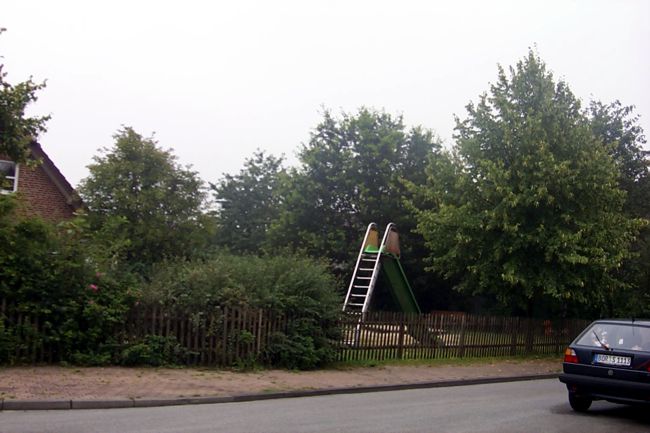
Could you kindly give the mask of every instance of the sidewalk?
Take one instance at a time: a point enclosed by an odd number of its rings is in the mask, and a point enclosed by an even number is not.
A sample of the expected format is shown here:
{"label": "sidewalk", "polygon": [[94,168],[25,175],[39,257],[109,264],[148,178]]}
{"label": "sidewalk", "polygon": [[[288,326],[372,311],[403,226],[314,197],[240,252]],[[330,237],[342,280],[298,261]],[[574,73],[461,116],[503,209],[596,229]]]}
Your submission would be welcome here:
{"label": "sidewalk", "polygon": [[125,368],[117,367],[95,368],[58,367],[20,367],[0,368],[0,410],[93,408],[102,407],[125,407],[199,403],[209,403],[325,394],[457,385],[513,380],[522,380],[557,376],[561,368],[561,360],[478,360],[443,363],[437,362],[432,365],[390,365],[373,367],[296,372],[280,370],[265,370],[249,372],[239,372],[201,368]]}

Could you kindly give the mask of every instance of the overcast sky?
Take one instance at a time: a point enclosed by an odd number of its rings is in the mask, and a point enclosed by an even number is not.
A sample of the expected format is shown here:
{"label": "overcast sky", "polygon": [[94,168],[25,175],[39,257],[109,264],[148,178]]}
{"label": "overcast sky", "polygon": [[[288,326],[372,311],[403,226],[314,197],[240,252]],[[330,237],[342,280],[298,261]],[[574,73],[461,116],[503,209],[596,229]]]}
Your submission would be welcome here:
{"label": "overcast sky", "polygon": [[556,77],[563,78],[584,104],[593,98],[608,102],[618,99],[626,105],[635,105],[646,133],[650,135],[650,1],[631,1],[376,1],[238,1],[68,1],[2,0],[0,26],[8,29],[0,38],[0,54],[12,84],[32,77],[48,84],[30,113],[52,115],[47,132],[38,140],[73,186],[88,174],[87,167],[98,148],[113,145],[112,135],[124,124],[147,136],[154,133],[161,147],[172,148],[182,164],[191,164],[205,181],[218,181],[224,172],[236,173],[257,148],[296,161],[295,153],[321,118],[322,107],[353,112],[364,105],[403,115],[407,124],[431,128],[449,144],[452,140],[454,114],[465,117],[465,105],[487,89],[497,76],[497,65],[512,66],[534,45]]}

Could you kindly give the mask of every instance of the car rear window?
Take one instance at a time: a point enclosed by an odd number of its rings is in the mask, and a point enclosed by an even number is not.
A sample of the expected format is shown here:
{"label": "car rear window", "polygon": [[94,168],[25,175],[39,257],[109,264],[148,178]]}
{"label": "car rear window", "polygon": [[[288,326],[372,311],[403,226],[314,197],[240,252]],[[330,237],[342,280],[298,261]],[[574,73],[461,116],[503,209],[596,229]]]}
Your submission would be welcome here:
{"label": "car rear window", "polygon": [[595,323],[582,335],[576,343],[577,345],[588,346],[605,347],[609,349],[616,349],[646,351],[650,351],[650,328],[643,326],[632,324]]}

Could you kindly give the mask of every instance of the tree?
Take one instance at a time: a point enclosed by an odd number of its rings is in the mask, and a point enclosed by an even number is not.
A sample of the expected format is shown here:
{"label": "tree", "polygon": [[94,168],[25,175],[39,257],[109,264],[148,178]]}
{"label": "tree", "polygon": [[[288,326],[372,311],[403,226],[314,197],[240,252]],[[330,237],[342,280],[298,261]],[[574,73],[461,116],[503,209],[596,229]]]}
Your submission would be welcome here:
{"label": "tree", "polygon": [[615,162],[592,132],[590,123],[581,111],[580,104],[563,81],[556,82],[538,55],[530,51],[527,57],[509,69],[509,77],[500,66],[496,84],[490,86],[490,94],[483,94],[477,105],[467,105],[468,118],[457,121],[454,150],[430,169],[426,194],[435,207],[417,209],[418,230],[425,238],[431,254],[428,260],[431,269],[459,281],[458,289],[465,293],[494,295],[502,304],[514,309],[522,308],[530,315],[534,315],[534,307],[544,302],[556,305],[583,304],[600,309],[625,282],[617,278],[616,271],[629,255],[629,246],[643,222],[624,214],[625,193],[618,188],[618,170]]}
{"label": "tree", "polygon": [[[45,83],[34,83],[32,79],[12,85],[6,81],[7,74],[4,70],[4,64],[0,64],[0,155],[7,157],[16,162],[26,162],[29,152],[29,145],[31,141],[36,139],[39,134],[46,131],[45,124],[50,116],[30,117],[25,116],[26,107],[37,100],[37,92],[45,87]],[[6,29],[0,28],[0,35]]]}
{"label": "tree", "polygon": [[161,150],[152,138],[144,138],[129,127],[124,127],[115,136],[115,146],[110,149],[104,148],[89,167],[90,175],[82,181],[79,190],[88,210],[88,219],[91,227],[102,234],[103,239],[111,238],[122,246],[124,260],[142,269],[165,258],[174,257],[192,257],[202,250],[208,240],[206,229],[207,220],[203,212],[205,194],[203,182],[191,168],[180,167],[170,150]]}
{"label": "tree", "polygon": [[286,170],[282,167],[283,157],[278,158],[271,155],[266,155],[261,151],[256,151],[253,156],[245,161],[244,168],[236,175],[227,175],[217,184],[210,184],[214,197],[219,206],[218,213],[218,229],[216,237],[217,244],[226,246],[234,252],[243,253],[259,253],[267,242],[267,232],[271,225],[278,217],[281,199],[279,194],[282,177],[286,175]]}
{"label": "tree", "polygon": [[440,151],[440,142],[431,131],[418,127],[407,130],[401,117],[362,107],[356,114],[343,114],[337,118],[326,110],[321,121],[315,128],[308,143],[303,145],[299,153],[300,166],[291,172],[287,182],[281,184],[283,200],[279,217],[270,230],[270,238],[274,245],[291,247],[303,250],[312,256],[328,258],[338,275],[346,278],[354,263],[366,226],[372,221],[383,225],[393,221],[397,224],[403,237],[404,257],[411,261],[405,264],[410,277],[422,268],[418,254],[410,254],[409,250],[424,244],[421,238],[411,233],[416,221],[404,205],[404,198],[408,196],[407,182],[424,183],[426,162]]}
{"label": "tree", "polygon": [[[587,112],[593,132],[601,140],[615,160],[619,168],[619,185],[626,193],[625,212],[632,217],[650,218],[650,162],[647,151],[642,149],[646,141],[643,130],[638,123],[638,116],[634,114],[634,106],[624,106],[618,101],[608,104],[595,101],[589,105]],[[612,304],[612,315],[629,315],[639,317],[650,314],[650,228],[645,226],[631,248],[635,255],[627,260],[620,270],[620,276],[632,284],[624,298],[631,300],[629,302]]]}
{"label": "tree", "polygon": [[634,106],[623,106],[619,100],[606,105],[598,101],[591,101],[586,114],[589,116],[591,128],[593,132],[607,148],[619,167],[619,186],[627,193],[625,210],[633,216],[650,217],[650,161],[648,157],[648,152],[642,149],[646,141],[642,127],[638,123],[638,116],[634,114]]}

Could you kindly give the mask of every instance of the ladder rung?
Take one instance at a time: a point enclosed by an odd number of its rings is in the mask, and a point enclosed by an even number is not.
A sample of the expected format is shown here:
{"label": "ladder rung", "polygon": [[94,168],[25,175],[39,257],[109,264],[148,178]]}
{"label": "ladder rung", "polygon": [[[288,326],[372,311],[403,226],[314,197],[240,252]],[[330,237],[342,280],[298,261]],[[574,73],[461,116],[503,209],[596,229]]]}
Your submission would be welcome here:
{"label": "ladder rung", "polygon": [[355,285],[353,285],[353,288],[361,288],[365,289],[369,288],[369,286]]}
{"label": "ladder rung", "polygon": [[356,279],[365,280],[370,280],[373,278],[371,277],[361,277],[357,276]]}
{"label": "ladder rung", "polygon": [[350,294],[351,297],[365,298],[368,295],[364,294]]}
{"label": "ladder rung", "polygon": [[360,268],[357,270],[362,271],[372,271],[375,269],[373,268]]}
{"label": "ladder rung", "polygon": [[354,303],[350,303],[352,302],[348,303],[348,306],[350,306],[363,307],[364,304]]}

